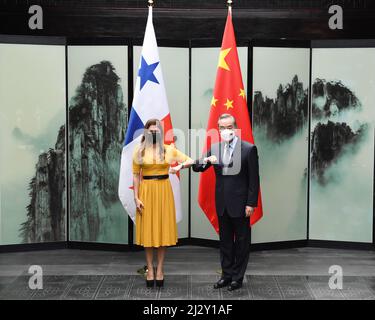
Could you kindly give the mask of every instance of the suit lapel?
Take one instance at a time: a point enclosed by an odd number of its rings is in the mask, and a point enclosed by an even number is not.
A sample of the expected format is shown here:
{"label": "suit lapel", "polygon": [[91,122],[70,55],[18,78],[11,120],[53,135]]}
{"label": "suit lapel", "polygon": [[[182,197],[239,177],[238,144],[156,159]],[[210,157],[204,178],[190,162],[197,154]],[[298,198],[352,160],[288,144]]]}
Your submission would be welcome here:
{"label": "suit lapel", "polygon": [[223,166],[223,160],[224,146],[224,142],[221,141],[219,144],[219,163],[222,168]]}
{"label": "suit lapel", "polygon": [[242,146],[242,142],[240,138],[238,136],[238,139],[236,143],[235,147],[232,154],[231,160],[232,166],[234,161],[241,161]]}

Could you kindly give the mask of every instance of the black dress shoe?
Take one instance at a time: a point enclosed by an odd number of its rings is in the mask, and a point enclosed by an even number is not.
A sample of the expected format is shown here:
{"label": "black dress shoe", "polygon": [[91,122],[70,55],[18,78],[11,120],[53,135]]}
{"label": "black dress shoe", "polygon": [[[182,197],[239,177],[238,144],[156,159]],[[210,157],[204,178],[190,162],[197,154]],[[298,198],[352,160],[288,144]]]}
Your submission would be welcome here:
{"label": "black dress shoe", "polygon": [[[163,279],[160,280],[156,279],[155,280],[156,284],[157,285],[155,286],[160,288],[164,286],[164,276],[163,274]],[[157,270],[155,267],[155,275],[157,274]]]}
{"label": "black dress shoe", "polygon": [[242,282],[234,281],[232,281],[229,286],[228,289],[228,291],[231,291],[236,290],[242,287]]}
{"label": "black dress shoe", "polygon": [[[147,270],[146,275],[146,286],[147,288],[151,288],[155,286],[155,276],[154,276],[154,279],[148,280],[147,279],[147,271],[148,273],[147,265],[145,270]],[[154,270],[154,275],[155,275],[155,268]]]}
{"label": "black dress shoe", "polygon": [[155,279],[149,280],[146,279],[146,286],[147,288],[151,288],[154,287],[155,283]]}
{"label": "black dress shoe", "polygon": [[231,279],[221,278],[218,282],[214,284],[214,289],[217,289],[222,288],[229,285],[231,283]]}
{"label": "black dress shoe", "polygon": [[156,280],[158,279],[154,280],[156,281],[156,286],[159,287],[163,287],[164,285],[164,279],[160,280]]}

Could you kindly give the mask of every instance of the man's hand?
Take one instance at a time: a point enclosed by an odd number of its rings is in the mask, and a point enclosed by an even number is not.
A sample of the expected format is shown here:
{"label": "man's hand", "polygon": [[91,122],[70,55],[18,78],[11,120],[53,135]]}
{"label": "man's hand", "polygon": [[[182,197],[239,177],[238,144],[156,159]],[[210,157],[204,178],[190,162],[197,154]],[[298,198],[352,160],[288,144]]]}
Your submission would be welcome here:
{"label": "man's hand", "polygon": [[212,156],[204,158],[204,163],[210,162],[211,163],[216,163],[217,161],[217,159],[215,155],[212,155]]}
{"label": "man's hand", "polygon": [[247,219],[248,217],[252,217],[251,216],[254,212],[255,211],[254,207],[248,206],[246,206],[245,210]]}

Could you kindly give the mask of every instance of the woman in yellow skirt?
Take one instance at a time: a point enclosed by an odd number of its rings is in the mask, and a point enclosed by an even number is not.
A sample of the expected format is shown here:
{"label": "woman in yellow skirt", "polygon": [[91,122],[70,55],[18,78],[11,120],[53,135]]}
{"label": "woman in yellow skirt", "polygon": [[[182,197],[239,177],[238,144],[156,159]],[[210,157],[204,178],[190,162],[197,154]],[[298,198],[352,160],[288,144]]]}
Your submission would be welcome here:
{"label": "woman in yellow skirt", "polygon": [[[177,235],[176,212],[172,187],[169,178],[169,173],[176,173],[181,169],[190,167],[193,163],[192,159],[174,147],[164,144],[164,138],[163,129],[161,123],[158,119],[150,119],[145,123],[144,133],[139,146],[135,148],[133,156],[133,164],[134,198],[137,209],[136,216],[136,244],[144,247],[145,249],[148,272],[147,273],[146,283],[147,287],[153,287],[155,282],[157,286],[162,287],[164,283],[163,265],[167,246],[174,246],[177,242]],[[156,279],[153,263],[153,258],[154,248],[157,248],[157,258]],[[177,162],[179,164],[170,168],[170,165]]]}

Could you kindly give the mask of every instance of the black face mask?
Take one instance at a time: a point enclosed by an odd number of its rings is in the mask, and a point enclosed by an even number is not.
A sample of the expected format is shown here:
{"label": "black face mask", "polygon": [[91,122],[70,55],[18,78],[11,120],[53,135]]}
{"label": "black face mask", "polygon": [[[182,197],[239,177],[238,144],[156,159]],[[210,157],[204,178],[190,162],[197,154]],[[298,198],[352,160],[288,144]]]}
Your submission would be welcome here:
{"label": "black face mask", "polygon": [[160,132],[151,131],[153,132],[151,132],[152,136],[152,140],[153,144],[156,144],[157,141],[160,141],[161,137],[160,136]]}

